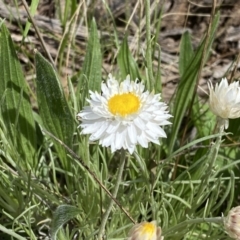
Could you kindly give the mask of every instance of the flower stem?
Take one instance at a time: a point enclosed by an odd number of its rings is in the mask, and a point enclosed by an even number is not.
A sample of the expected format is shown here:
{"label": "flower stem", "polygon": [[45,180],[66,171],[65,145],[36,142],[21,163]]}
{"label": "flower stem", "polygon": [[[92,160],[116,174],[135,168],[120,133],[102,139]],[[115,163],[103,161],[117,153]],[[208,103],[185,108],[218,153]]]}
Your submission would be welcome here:
{"label": "flower stem", "polygon": [[197,194],[195,197],[196,201],[193,208],[193,205],[192,207],[189,214],[193,214],[196,209],[197,205],[198,207],[198,202],[202,197],[203,193],[206,191],[208,191],[209,186],[209,182],[215,171],[215,165],[219,150],[222,141],[222,137],[224,134],[224,126],[221,124],[218,128],[219,135],[216,138],[215,142],[213,142],[209,153],[206,160],[205,165],[201,170],[205,172],[199,177],[201,178],[201,182],[199,186]]}
{"label": "flower stem", "polygon": [[215,143],[213,143],[213,144],[210,151],[208,158],[210,160],[209,163],[208,170],[207,168],[205,179],[206,184],[208,184],[210,176],[211,176],[213,169],[214,171],[215,164],[218,154],[219,149],[222,141],[222,136],[224,132],[224,127],[222,124],[218,126],[218,129],[219,135],[216,139]]}
{"label": "flower stem", "polygon": [[169,235],[174,232],[175,233],[177,233],[177,231],[187,227],[187,225],[192,224],[209,223],[215,223],[219,224],[223,223],[223,218],[221,217],[216,217],[214,218],[199,218],[187,220],[178,224],[175,226],[170,228],[163,232],[164,237],[165,236]]}
{"label": "flower stem", "polygon": [[[117,178],[115,186],[115,188],[112,194],[114,198],[116,198],[118,191],[119,187],[122,177],[122,175],[125,163],[125,157],[126,153],[124,149],[122,149],[121,152],[120,166],[119,166]],[[114,203],[115,202],[111,199],[108,207],[106,211],[103,216],[102,220],[98,234],[98,240],[102,240],[106,224],[111,211]]]}

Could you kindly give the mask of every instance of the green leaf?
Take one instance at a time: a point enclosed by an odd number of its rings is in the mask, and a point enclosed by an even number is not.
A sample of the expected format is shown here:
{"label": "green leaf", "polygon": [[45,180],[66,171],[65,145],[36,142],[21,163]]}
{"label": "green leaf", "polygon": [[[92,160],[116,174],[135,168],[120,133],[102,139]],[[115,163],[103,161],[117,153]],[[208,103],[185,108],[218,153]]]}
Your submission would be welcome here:
{"label": "green leaf", "polygon": [[0,231],[7,234],[8,235],[13,237],[19,240],[26,240],[26,238],[21,236],[16,233],[11,229],[8,229],[4,227],[4,226],[0,224]]}
{"label": "green leaf", "polygon": [[70,0],[66,0],[66,2],[65,0],[62,7],[63,11],[60,15],[61,15],[60,19],[64,29],[66,28],[66,25],[69,19],[69,14],[71,7],[71,2]]}
{"label": "green leaf", "polygon": [[[39,0],[33,0],[31,1],[30,12],[31,16],[34,16],[36,12],[39,2]],[[29,21],[27,21],[23,35],[24,39],[26,37],[30,28],[31,24]]]}
{"label": "green leaf", "polygon": [[102,69],[102,63],[101,46],[99,40],[97,28],[95,20],[93,18],[91,25],[88,42],[86,54],[83,65],[83,68],[80,76],[80,80],[78,86],[78,92],[80,92],[81,91],[85,98],[87,91],[86,87],[82,90],[85,83],[87,82],[87,88],[93,91],[99,91],[101,86],[102,78],[101,67]]}
{"label": "green leaf", "polygon": [[56,210],[53,215],[52,225],[51,230],[51,236],[53,240],[57,239],[56,238],[57,233],[63,224],[64,224],[70,220],[75,217],[79,214],[80,214],[80,210],[76,207],[68,205],[60,205]]}
{"label": "green leaf", "polygon": [[[209,105],[201,102],[199,98],[196,97],[194,102],[192,110],[191,117],[194,123],[194,125],[197,129],[197,136],[200,137],[208,136],[210,134],[214,131],[214,129],[216,122],[216,116],[210,111],[209,110]],[[209,144],[208,140],[205,144]]]}
{"label": "green leaf", "polygon": [[190,35],[188,31],[186,31],[182,36],[180,46],[179,64],[179,68],[180,76],[183,76],[183,74],[187,69],[187,68],[189,65],[190,61],[192,58],[194,53],[193,51],[193,47],[192,47]]}
{"label": "green leaf", "polygon": [[[200,66],[202,61],[204,45],[205,41],[203,41],[195,54],[190,60],[188,66],[184,69],[186,69],[183,74],[180,81],[176,95],[174,108],[172,113],[174,117],[173,118],[172,132],[169,141],[169,153],[172,153],[179,129],[190,100],[194,97],[194,91],[197,81],[197,77]],[[219,11],[213,20],[212,28],[210,34],[209,43],[207,48],[207,52],[206,56],[208,56],[214,37],[217,27],[219,19]]]}
{"label": "green leaf", "polygon": [[[39,111],[41,117],[45,128],[70,147],[72,146],[72,139],[74,131],[74,121],[63,91],[62,87],[55,71],[53,67],[40,53],[36,53],[35,59],[36,61],[36,70],[37,96]],[[58,149],[62,149],[61,147]]]}
{"label": "green leaf", "polygon": [[33,167],[36,151],[36,141],[35,124],[30,103],[28,87],[23,75],[22,69],[16,54],[12,40],[8,31],[4,23],[1,25],[0,42],[0,67],[1,77],[0,86],[1,106],[2,117],[6,126],[9,131],[9,136],[13,143],[15,143],[18,148],[19,153],[26,159],[28,159],[28,163]]}
{"label": "green leaf", "polygon": [[117,58],[117,62],[120,69],[122,79],[125,79],[128,74],[130,74],[131,79],[134,80],[137,78],[140,79],[140,75],[139,73],[137,64],[134,59],[129,49],[128,44],[127,37],[125,37],[119,51]]}

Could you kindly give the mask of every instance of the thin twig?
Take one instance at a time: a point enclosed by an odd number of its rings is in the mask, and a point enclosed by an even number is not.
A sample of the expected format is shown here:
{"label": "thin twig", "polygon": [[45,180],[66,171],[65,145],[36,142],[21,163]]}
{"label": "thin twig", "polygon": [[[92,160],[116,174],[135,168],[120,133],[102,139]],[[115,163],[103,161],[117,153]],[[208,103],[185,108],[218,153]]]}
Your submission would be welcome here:
{"label": "thin twig", "polygon": [[32,16],[31,17],[31,13],[30,13],[28,5],[25,0],[21,0],[28,15],[29,19],[31,22],[36,32],[36,33],[38,36],[42,46],[50,61],[55,68],[55,65],[53,60],[50,54],[42,37],[41,34],[38,29]]}
{"label": "thin twig", "polygon": [[43,128],[43,132],[44,132],[50,136],[60,144],[69,152],[72,157],[80,162],[80,163],[87,171],[100,186],[108,195],[118,206],[125,214],[135,225],[136,223],[136,222],[130,215],[123,207],[118,201],[109,191],[102,183],[97,177],[95,173],[91,170],[90,169],[77,154],[64,143],[59,139],[56,137],[51,133],[44,129]]}
{"label": "thin twig", "polygon": [[[126,153],[124,149],[122,149],[121,152],[121,158],[119,167],[118,172],[116,183],[113,192],[113,197],[115,198],[117,195],[118,191],[121,181],[124,168],[125,163],[125,159]],[[108,207],[104,214],[102,219],[101,220],[101,224],[99,228],[98,236],[98,240],[102,240],[103,238],[104,233],[106,224],[112,209],[114,203],[113,199],[111,199]]]}

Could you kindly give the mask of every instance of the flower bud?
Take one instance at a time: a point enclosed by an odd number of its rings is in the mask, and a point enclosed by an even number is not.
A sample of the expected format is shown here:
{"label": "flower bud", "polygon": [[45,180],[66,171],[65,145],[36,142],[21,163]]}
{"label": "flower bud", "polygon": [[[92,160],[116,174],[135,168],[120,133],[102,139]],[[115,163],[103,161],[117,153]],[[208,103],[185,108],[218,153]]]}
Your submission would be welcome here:
{"label": "flower bud", "polygon": [[235,82],[228,84],[227,78],[223,78],[219,84],[217,83],[214,90],[212,83],[213,82],[208,82],[209,92],[209,106],[212,112],[221,119],[225,126],[225,128],[228,128],[228,119],[240,118],[240,91],[239,82]]}
{"label": "flower bud", "polygon": [[235,239],[240,240],[240,206],[237,207],[233,208],[232,208],[229,212],[227,216],[224,220],[224,223],[225,229],[230,237]]}
{"label": "flower bud", "polygon": [[161,228],[156,226],[156,221],[151,221],[153,222],[144,222],[134,225],[130,231],[129,234],[128,240],[163,240],[163,237],[161,237]]}

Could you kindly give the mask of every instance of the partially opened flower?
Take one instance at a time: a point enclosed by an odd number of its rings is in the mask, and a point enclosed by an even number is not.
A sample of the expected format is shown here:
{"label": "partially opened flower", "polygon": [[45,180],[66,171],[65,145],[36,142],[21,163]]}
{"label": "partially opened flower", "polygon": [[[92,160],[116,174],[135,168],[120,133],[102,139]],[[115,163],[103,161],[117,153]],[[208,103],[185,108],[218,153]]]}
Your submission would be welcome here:
{"label": "partially opened flower", "polygon": [[128,240],[162,240],[163,238],[161,235],[161,228],[156,226],[156,221],[151,221],[153,222],[144,222],[137,224],[133,226],[129,233]]}
{"label": "partially opened flower", "polygon": [[237,207],[233,208],[229,211],[229,212],[227,216],[224,220],[224,225],[227,232],[230,237],[235,239],[240,240],[240,206]]}
{"label": "partially opened flower", "polygon": [[210,91],[209,98],[209,103],[211,111],[220,118],[223,122],[225,126],[225,128],[228,128],[228,119],[240,118],[240,91],[239,82],[234,82],[230,84],[228,84],[227,78],[223,78],[220,83],[215,85],[215,91],[211,82],[208,83],[209,91]]}
{"label": "partially opened flower", "polygon": [[101,90],[102,90],[102,94],[90,91],[90,99],[88,99],[90,106],[86,106],[81,112],[77,114],[78,118],[82,121],[79,127],[83,128],[82,134],[90,134],[90,141],[94,141],[98,140],[101,145],[105,147],[111,146],[111,151],[113,152],[121,148],[126,149],[132,154],[135,150],[135,146],[138,144],[147,149],[149,141],[158,144],[159,144],[159,138],[166,137],[166,132],[160,127],[171,123],[167,120],[171,117],[167,110],[167,105],[160,101],[160,94],[155,95],[146,91],[144,93],[144,85],[135,81],[130,81],[129,75],[124,81],[119,84],[110,74],[106,83],[102,83]]}

